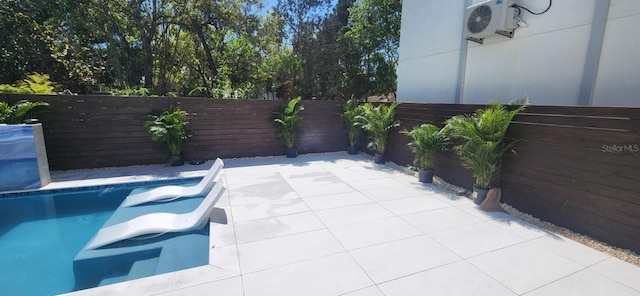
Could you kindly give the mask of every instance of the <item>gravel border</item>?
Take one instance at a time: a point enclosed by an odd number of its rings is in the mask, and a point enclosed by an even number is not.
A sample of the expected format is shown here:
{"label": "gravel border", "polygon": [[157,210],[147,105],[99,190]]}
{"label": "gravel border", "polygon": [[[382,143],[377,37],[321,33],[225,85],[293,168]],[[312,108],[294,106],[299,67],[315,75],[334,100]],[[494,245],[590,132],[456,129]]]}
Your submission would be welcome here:
{"label": "gravel border", "polygon": [[[607,254],[611,256],[640,267],[640,255],[630,250],[612,246],[606,243],[585,235],[573,231],[546,221],[544,221],[529,214],[524,213],[505,203],[501,203],[503,210],[510,215],[523,220],[531,224],[551,232],[565,237],[589,247]],[[464,196],[471,199],[471,192],[465,189],[448,183],[434,175],[433,184],[450,191],[460,196]],[[401,166],[388,161],[387,165],[404,173],[415,176],[417,172],[409,168]]]}
{"label": "gravel border", "polygon": [[563,236],[567,238],[622,260],[640,267],[640,255],[637,254],[630,250],[616,247],[609,245],[606,243],[582,234],[572,231],[568,229],[551,223],[522,212],[505,203],[501,203],[502,208],[509,214],[526,221],[531,224],[537,226],[546,230]]}

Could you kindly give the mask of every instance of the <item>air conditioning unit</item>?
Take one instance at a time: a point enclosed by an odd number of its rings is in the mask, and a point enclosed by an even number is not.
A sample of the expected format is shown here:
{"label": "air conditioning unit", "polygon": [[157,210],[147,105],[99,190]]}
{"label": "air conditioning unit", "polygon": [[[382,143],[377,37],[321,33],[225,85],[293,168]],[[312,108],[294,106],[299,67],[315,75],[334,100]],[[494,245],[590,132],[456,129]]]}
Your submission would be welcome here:
{"label": "air conditioning unit", "polygon": [[516,9],[513,5],[516,4],[516,0],[489,0],[467,7],[465,15],[465,39],[482,44],[484,38],[492,35],[497,34],[512,38],[514,30],[518,27],[518,17]]}

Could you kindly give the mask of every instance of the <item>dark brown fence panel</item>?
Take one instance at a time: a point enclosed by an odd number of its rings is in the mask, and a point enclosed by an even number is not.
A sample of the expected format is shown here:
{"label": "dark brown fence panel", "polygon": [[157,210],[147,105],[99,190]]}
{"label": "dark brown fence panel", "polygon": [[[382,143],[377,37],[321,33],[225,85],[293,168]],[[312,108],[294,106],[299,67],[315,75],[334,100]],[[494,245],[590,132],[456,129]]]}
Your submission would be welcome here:
{"label": "dark brown fence panel", "polygon": [[640,108],[570,107],[533,106],[514,119],[507,136],[519,140],[515,147],[518,155],[509,155],[505,160],[501,176],[504,201],[522,210],[544,219],[619,246],[640,252],[640,172],[640,135],[639,130]]}
{"label": "dark brown fence panel", "polygon": [[[614,245],[640,252],[640,179],[640,108],[534,106],[530,106],[525,113],[517,116],[508,131],[507,137],[518,140],[515,149],[517,153],[505,156],[499,184],[503,189],[502,200],[521,210],[548,221],[597,238]],[[423,123],[432,123],[441,126],[443,121],[454,115],[473,112],[479,105],[423,104],[404,103],[397,108],[397,116],[407,128]],[[467,169],[463,168],[453,152],[441,154],[436,162],[436,174],[451,183],[470,189],[474,181]],[[393,144],[389,152],[391,159],[400,164],[409,164],[413,158],[410,151],[404,146],[409,139],[395,132],[392,137]]]}
{"label": "dark brown fence panel", "polygon": [[190,122],[188,129],[193,136],[185,143],[185,158],[190,159],[194,158],[207,159],[237,157],[262,156],[282,154],[281,142],[277,137],[272,121],[273,113],[279,106],[279,101],[231,100],[216,100],[196,98],[179,98],[178,105],[189,113]]}
{"label": "dark brown fence panel", "polygon": [[128,97],[98,96],[35,96],[12,95],[8,98],[12,102],[24,99],[50,102],[54,111],[41,116],[43,126],[49,165],[52,170],[60,170],[133,165],[159,163],[163,162],[166,154],[153,143],[143,129],[147,114],[155,110],[167,109],[172,103],[171,98],[150,98]]}
{"label": "dark brown fence panel", "polygon": [[297,148],[300,153],[315,153],[333,151],[346,151],[349,141],[345,123],[341,116],[343,108],[343,103],[339,101],[302,101],[305,110],[301,112],[303,133],[300,138]]}
{"label": "dark brown fence panel", "polygon": [[[173,103],[189,113],[189,123],[187,127],[192,137],[185,142],[184,153],[186,159],[204,159],[284,155],[284,146],[278,137],[273,121],[274,113],[281,101],[257,100],[219,100],[200,98],[154,98],[99,96],[51,96],[3,95],[2,99],[11,103],[24,99],[50,102],[55,111],[42,116],[50,168],[54,170],[62,170],[164,163],[167,153],[154,143],[143,129],[148,114],[168,109]],[[339,115],[342,109],[341,102],[323,101],[303,101],[305,109],[302,113],[302,128],[304,132],[298,142],[299,153],[324,152],[345,150],[348,144],[345,126]]]}

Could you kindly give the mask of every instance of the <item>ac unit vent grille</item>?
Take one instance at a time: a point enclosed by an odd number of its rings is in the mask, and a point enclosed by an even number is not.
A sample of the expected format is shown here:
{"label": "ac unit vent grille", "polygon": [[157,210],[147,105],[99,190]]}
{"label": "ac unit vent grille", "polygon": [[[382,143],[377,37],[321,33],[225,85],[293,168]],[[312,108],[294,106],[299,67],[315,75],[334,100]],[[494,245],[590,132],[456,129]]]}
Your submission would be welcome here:
{"label": "ac unit vent grille", "polygon": [[490,7],[486,5],[482,5],[475,8],[469,15],[467,22],[467,28],[470,32],[475,34],[479,33],[483,31],[488,27],[492,17],[492,11]]}

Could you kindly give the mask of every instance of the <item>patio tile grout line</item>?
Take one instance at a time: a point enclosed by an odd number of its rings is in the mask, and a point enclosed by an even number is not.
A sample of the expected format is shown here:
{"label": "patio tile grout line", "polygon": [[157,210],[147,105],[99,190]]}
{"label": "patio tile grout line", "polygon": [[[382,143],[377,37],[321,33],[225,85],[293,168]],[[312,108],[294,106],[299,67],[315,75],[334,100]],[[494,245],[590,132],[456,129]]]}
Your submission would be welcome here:
{"label": "patio tile grout line", "polygon": [[[373,279],[371,277],[364,269],[360,263],[354,258],[350,251],[345,246],[335,235],[335,234],[326,224],[316,213],[313,209],[312,210],[303,198],[303,202],[305,203],[312,213],[331,235],[334,239],[342,248],[349,256],[358,266],[362,273],[367,276],[367,277],[373,285],[377,287],[377,285]],[[355,190],[351,185],[346,182],[345,182],[348,186]],[[329,172],[330,174],[334,175],[333,173]],[[342,180],[341,178],[338,179]]]}
{"label": "patio tile grout line", "polygon": [[[294,188],[278,169],[274,168],[279,176],[283,179],[298,197],[305,205],[309,211],[292,213],[257,219],[242,221],[237,222],[233,220],[232,226],[239,273],[243,295],[246,295],[243,277],[245,275],[242,271],[240,264],[240,256],[238,238],[236,232],[236,223],[281,217],[286,216],[310,212],[321,223],[324,228],[317,229],[257,240],[254,242],[322,230],[327,229],[334,239],[339,243],[343,250],[338,252],[321,256],[272,267],[261,270],[251,272],[246,274],[251,274],[271,269],[290,265],[344,253],[348,253],[351,259],[355,261],[364,273],[374,285],[365,287],[345,293],[350,293],[369,288],[375,286],[380,292],[379,284],[374,281],[354,257],[352,251],[390,243],[422,236],[426,236],[432,239],[439,245],[456,255],[460,259],[449,263],[433,267],[379,283],[381,284],[399,279],[459,262],[464,261],[492,279],[508,290],[517,295],[524,295],[588,269],[598,274],[624,286],[634,291],[640,291],[599,271],[592,269],[595,266],[613,258],[609,255],[605,258],[589,264],[581,264],[545,245],[536,244],[537,246],[568,260],[579,266],[579,269],[545,284],[520,294],[515,292],[468,260],[473,258],[527,243],[531,243],[545,236],[533,237],[525,237],[497,225],[498,222],[495,217],[475,215],[471,212],[472,208],[462,206],[451,202],[448,198],[445,202],[449,207],[454,208],[481,220],[474,223],[435,232],[427,233],[412,224],[403,217],[409,215],[443,209],[441,208],[415,212],[399,215],[392,212],[380,203],[387,200],[379,201],[373,200],[361,191],[350,185],[353,180],[345,180],[336,175],[327,168],[321,165],[323,169],[342,181],[357,192],[368,198],[372,202],[364,203],[369,204],[375,203],[392,214],[392,216],[367,220],[354,223],[332,226],[335,227],[365,223],[377,220],[386,219],[396,217],[418,231],[421,234],[356,248],[349,250],[340,242],[332,231],[319,217],[316,213]],[[448,248],[431,236],[433,234],[478,224],[485,224],[489,224],[497,228],[521,239],[522,241],[464,258]],[[233,216],[232,198],[229,191],[229,210]],[[189,287],[197,286],[226,279],[230,279],[236,276],[210,281]],[[176,289],[172,289],[154,295],[162,294],[187,288],[188,287],[183,287]],[[405,197],[392,200],[399,200],[418,197],[423,195]],[[362,204],[354,205],[334,207],[333,209],[360,205]],[[520,222],[527,222],[510,215],[509,216]],[[403,183],[402,180],[394,180],[408,186],[412,184]],[[130,282],[127,282],[127,291],[130,290]],[[180,271],[175,271],[173,277],[175,277]],[[317,162],[323,164],[321,159]],[[355,180],[355,182],[363,181],[365,180]],[[390,168],[393,170],[398,171],[396,168]],[[435,194],[444,194],[439,192]],[[328,210],[322,209],[317,211]],[[313,197],[321,197],[321,195]]]}
{"label": "patio tile grout line", "polygon": [[[532,291],[529,291],[523,294],[520,294],[512,290],[483,270],[467,260],[478,256],[496,251],[530,241],[531,239],[524,238],[512,233],[512,232],[505,230],[509,233],[522,239],[523,241],[479,254],[466,258],[460,255],[455,251],[450,249],[432,236],[432,234],[470,226],[465,225],[431,233],[426,233],[414,226],[403,218],[402,215],[397,215],[393,213],[395,217],[399,218],[403,221],[415,228],[421,233],[431,239],[442,247],[456,255],[460,259],[455,261],[416,272],[378,283],[373,282],[377,286],[384,283],[397,280],[403,278],[452,264],[463,261],[471,265],[476,269],[495,281],[508,290],[517,295],[523,295]],[[469,225],[471,225],[487,223],[492,223],[490,218]],[[447,203],[451,207],[455,207],[469,215],[473,215],[463,209]],[[430,209],[432,210],[421,211],[407,214],[412,214],[432,211],[438,209]],[[384,208],[384,206],[380,204],[380,201],[373,201],[377,204]],[[412,197],[405,197],[398,199],[392,199],[395,200],[400,200]],[[393,241],[382,243],[383,244],[394,242]],[[497,228],[503,230],[502,228],[494,225]],[[403,240],[404,239],[394,240],[395,241]],[[371,247],[372,246],[362,247],[363,248]]]}
{"label": "patio tile grout line", "polygon": [[609,276],[608,274],[602,273],[596,270],[592,270],[590,269],[596,265],[597,265],[609,260],[616,259],[621,260],[617,258],[609,255],[608,253],[607,255],[608,257],[602,260],[590,265],[584,269],[587,269],[611,280],[631,289],[631,290],[636,291],[640,293],[640,289],[636,289],[635,287],[632,287],[625,283]]}
{"label": "patio tile grout line", "polygon": [[[231,217],[231,223],[227,223],[227,225],[231,224],[233,235],[233,239],[235,251],[235,255],[237,260],[239,273],[238,276],[240,277],[241,287],[244,296],[245,294],[245,289],[243,276],[242,267],[240,263],[240,254],[238,246],[235,221],[232,204],[231,200],[232,198],[231,193],[231,189],[229,185],[227,185],[227,193],[229,201],[229,210]],[[223,170],[225,179],[225,181],[229,181],[228,180],[227,170]],[[212,261],[208,263],[212,266]]]}
{"label": "patio tile grout line", "polygon": [[[249,272],[246,273],[242,272],[242,268],[240,265],[241,275],[240,273],[241,279],[245,275],[254,274],[259,272],[263,272],[268,270],[276,268],[280,268],[294,264],[297,264],[326,257],[332,256],[343,253],[349,253],[346,249],[342,244],[319,218],[303,199],[299,197],[302,201],[309,210],[308,212],[311,212],[332,236],[338,243],[342,247],[342,251],[311,258],[306,259],[292,262],[282,265],[274,266],[267,268],[262,269]],[[322,229],[315,229],[317,230],[312,230],[270,238],[253,241],[256,242],[272,239],[275,239],[285,237],[306,233],[324,230]],[[288,215],[280,215],[264,218],[265,219],[275,218]],[[236,249],[240,244],[237,243],[237,236],[235,236],[236,242]],[[238,262],[240,259],[240,253],[238,249]],[[242,279],[243,291],[244,291],[244,280]],[[254,220],[247,220],[249,221],[262,220],[260,219],[256,219]],[[281,171],[277,173],[282,177]],[[297,213],[287,214],[290,215],[299,214]],[[234,228],[236,222],[234,220]],[[298,196],[298,193],[294,190]],[[303,211],[298,213],[304,213]],[[241,222],[246,222],[244,221],[238,221]],[[235,227],[234,230],[235,233]]]}

